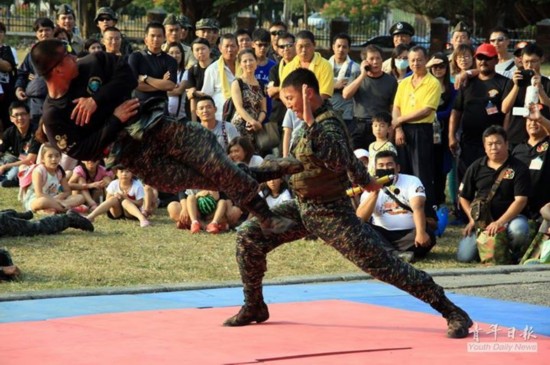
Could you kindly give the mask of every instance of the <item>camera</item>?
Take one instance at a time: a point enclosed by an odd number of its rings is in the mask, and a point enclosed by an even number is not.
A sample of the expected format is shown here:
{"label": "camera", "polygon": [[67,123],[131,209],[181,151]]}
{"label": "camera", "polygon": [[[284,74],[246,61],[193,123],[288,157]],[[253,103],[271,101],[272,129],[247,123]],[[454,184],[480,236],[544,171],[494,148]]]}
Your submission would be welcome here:
{"label": "camera", "polygon": [[531,80],[532,78],[535,74],[533,70],[525,69],[524,69],[520,71],[523,78],[521,79],[523,80],[519,80],[518,85],[520,87],[526,87],[531,85]]}

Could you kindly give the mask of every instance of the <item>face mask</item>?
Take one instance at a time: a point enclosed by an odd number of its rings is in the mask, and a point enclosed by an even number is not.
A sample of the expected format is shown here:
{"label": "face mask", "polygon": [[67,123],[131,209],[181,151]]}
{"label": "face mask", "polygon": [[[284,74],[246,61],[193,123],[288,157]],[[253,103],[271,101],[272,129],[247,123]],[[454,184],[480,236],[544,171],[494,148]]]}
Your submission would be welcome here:
{"label": "face mask", "polygon": [[[394,169],[376,169],[375,172],[377,178],[380,178],[386,176],[395,174],[394,173]],[[393,182],[394,181],[387,182],[389,183],[384,184],[384,186],[391,186]]]}
{"label": "face mask", "polygon": [[397,69],[406,69],[409,65],[409,64],[408,60],[404,59],[394,59],[395,65]]}

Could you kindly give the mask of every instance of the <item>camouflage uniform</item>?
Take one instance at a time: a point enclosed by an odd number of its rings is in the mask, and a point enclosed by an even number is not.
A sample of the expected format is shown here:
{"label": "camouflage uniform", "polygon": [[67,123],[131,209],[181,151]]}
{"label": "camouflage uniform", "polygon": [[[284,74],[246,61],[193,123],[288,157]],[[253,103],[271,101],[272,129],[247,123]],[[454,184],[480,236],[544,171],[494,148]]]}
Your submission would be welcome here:
{"label": "camouflage uniform", "polygon": [[[345,196],[345,185],[342,185],[338,195],[338,189],[332,189],[332,198],[323,194],[307,197],[295,190],[297,196],[295,200],[285,202],[273,209],[275,214],[288,218],[299,223],[295,228],[278,235],[267,235],[262,232],[255,219],[245,222],[238,233],[237,244],[237,260],[244,288],[245,305],[237,315],[227,320],[225,324],[231,326],[246,325],[253,321],[264,322],[269,316],[262,296],[262,280],[267,268],[266,257],[269,252],[281,245],[314,234],[341,253],[345,257],[366,272],[378,279],[396,286],[429,304],[449,320],[453,312],[459,311],[467,316],[446,298],[443,288],[436,284],[429,275],[398,259],[383,248],[382,239],[368,224],[362,224],[356,215],[349,198]],[[353,156],[343,122],[338,120],[327,102],[314,113],[315,122],[311,127],[305,126],[305,133],[294,149],[297,159],[303,163],[305,168],[304,172],[292,176],[291,181],[295,187],[300,180],[309,184],[325,184],[324,181],[315,180],[316,170],[328,170],[327,174],[332,174],[336,185],[340,184],[339,177],[347,175],[355,184],[366,185],[369,181],[369,176],[363,164]],[[300,149],[300,144],[309,144],[314,154],[313,159],[306,160],[296,150]],[[467,318],[466,325],[472,322]]]}
{"label": "camouflage uniform", "polygon": [[83,217],[75,213],[64,214],[60,214],[46,217],[39,220],[30,221],[33,216],[32,212],[19,213],[14,210],[4,210],[0,212],[0,236],[33,236],[41,234],[53,234],[61,232],[70,227],[82,229],[88,231],[93,231],[93,225]]}

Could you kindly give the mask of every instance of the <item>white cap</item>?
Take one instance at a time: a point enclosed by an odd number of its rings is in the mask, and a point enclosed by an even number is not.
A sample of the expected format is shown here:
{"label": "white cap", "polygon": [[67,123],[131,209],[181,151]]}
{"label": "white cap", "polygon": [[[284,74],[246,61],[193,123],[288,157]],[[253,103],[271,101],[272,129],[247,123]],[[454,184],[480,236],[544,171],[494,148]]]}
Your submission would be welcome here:
{"label": "white cap", "polygon": [[355,149],[354,152],[355,156],[359,159],[363,157],[365,157],[369,158],[369,154],[367,150],[363,149]]}

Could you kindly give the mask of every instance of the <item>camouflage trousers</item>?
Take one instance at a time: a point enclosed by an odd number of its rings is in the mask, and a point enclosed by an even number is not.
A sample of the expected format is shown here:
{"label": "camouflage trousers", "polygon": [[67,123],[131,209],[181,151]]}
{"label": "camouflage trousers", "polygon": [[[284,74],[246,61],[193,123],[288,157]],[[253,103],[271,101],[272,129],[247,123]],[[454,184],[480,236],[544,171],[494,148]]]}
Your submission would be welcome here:
{"label": "camouflage trousers", "polygon": [[428,274],[402,261],[384,249],[381,238],[369,225],[360,221],[357,217],[348,197],[334,202],[321,204],[296,200],[286,201],[273,209],[274,213],[293,220],[298,223],[296,228],[279,235],[264,235],[256,219],[244,222],[238,233],[236,255],[243,286],[246,305],[255,305],[263,300],[262,287],[262,280],[267,269],[266,257],[268,253],[282,244],[303,238],[308,235],[314,234],[341,253],[344,257],[375,278],[393,285],[424,301],[443,314],[451,305],[444,293],[443,288],[436,284]]}
{"label": "camouflage trousers", "polygon": [[[238,205],[248,202],[257,196],[259,184],[256,180],[237,166],[219,144],[215,135],[198,123],[192,122],[183,123],[166,119],[143,134],[143,140],[135,140],[128,136],[123,137],[120,141],[122,148],[119,159],[121,163],[146,183],[162,191],[176,193],[186,189],[200,189],[224,192]],[[268,175],[263,179],[269,179]]]}
{"label": "camouflage trousers", "polygon": [[13,210],[9,210],[7,211],[0,211],[0,236],[33,236],[43,234],[53,234],[61,232],[68,228],[70,221],[68,216],[64,214],[55,215],[32,221],[26,219],[20,218],[21,214]]}

